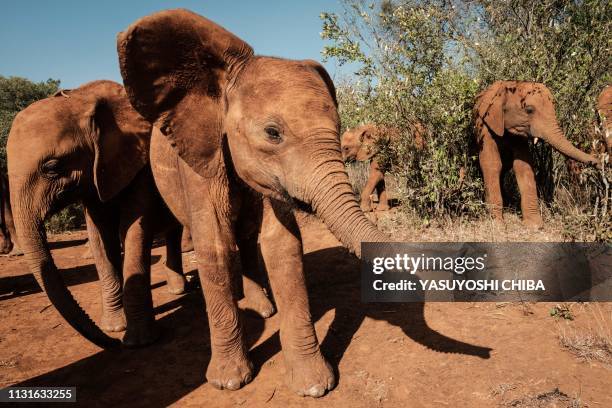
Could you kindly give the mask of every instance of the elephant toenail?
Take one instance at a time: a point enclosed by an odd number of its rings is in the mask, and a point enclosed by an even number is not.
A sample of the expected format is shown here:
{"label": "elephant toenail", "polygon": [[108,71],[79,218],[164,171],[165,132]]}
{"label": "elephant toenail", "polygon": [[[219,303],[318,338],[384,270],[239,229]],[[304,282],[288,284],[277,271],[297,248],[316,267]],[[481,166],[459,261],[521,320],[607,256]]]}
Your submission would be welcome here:
{"label": "elephant toenail", "polygon": [[226,388],[229,390],[238,390],[240,387],[240,381],[235,380],[233,379],[229,379],[231,380],[227,381]]}
{"label": "elephant toenail", "polygon": [[312,386],[308,391],[308,395],[309,395],[312,397],[317,398],[323,396],[325,392],[325,388],[321,385],[314,385],[316,386]]}

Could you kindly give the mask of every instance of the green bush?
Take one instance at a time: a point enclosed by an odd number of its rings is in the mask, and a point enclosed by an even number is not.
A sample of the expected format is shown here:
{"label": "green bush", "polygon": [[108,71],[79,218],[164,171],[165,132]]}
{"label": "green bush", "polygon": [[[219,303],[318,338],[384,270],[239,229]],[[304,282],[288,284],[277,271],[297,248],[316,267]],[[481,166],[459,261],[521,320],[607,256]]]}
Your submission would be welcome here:
{"label": "green bush", "polygon": [[[370,122],[394,126],[400,129],[402,136],[389,152],[393,165],[390,172],[401,180],[403,202],[423,216],[456,215],[480,215],[483,208],[484,193],[474,144],[472,110],[476,94],[496,80],[527,80],[545,83],[556,97],[558,119],[568,138],[585,151],[598,142],[594,128],[597,95],[610,80],[612,59],[609,34],[612,22],[612,9],[607,2],[593,1],[547,0],[539,2],[525,0],[475,1],[416,0],[369,2],[354,0],[343,0],[344,10],[341,14],[322,13],[323,28],[322,37],[329,42],[323,49],[323,59],[335,58],[341,65],[349,63],[356,67],[354,76],[339,81],[338,94],[343,128]],[[593,169],[584,170],[585,176],[578,179],[570,177],[564,158],[544,143],[532,148],[540,197],[554,209],[558,190],[569,191],[576,206],[601,218],[610,194],[598,172]],[[426,145],[423,151],[414,151],[411,130],[417,120],[427,128]],[[517,192],[510,181],[509,202],[518,207]]]}
{"label": "green bush", "polygon": [[83,207],[79,204],[71,204],[50,217],[45,223],[46,230],[51,233],[60,233],[72,230],[79,229],[85,223]]}
{"label": "green bush", "polygon": [[14,118],[18,112],[22,110],[35,101],[45,98],[56,92],[59,88],[60,81],[51,79],[44,82],[35,83],[24,78],[16,77],[6,77],[0,76],[0,171],[6,172],[6,144],[9,132]]}

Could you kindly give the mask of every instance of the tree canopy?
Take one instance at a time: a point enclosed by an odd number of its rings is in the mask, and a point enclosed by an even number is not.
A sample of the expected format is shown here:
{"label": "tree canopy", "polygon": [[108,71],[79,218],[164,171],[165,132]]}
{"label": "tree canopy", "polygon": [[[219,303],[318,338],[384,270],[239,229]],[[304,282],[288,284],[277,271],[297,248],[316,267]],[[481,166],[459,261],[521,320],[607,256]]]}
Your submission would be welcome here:
{"label": "tree canopy", "polygon": [[36,83],[24,78],[18,77],[8,77],[0,76],[0,171],[6,171],[6,143],[12,122],[17,113],[35,101],[45,98],[54,93],[59,89],[60,81],[52,79],[42,82]]}

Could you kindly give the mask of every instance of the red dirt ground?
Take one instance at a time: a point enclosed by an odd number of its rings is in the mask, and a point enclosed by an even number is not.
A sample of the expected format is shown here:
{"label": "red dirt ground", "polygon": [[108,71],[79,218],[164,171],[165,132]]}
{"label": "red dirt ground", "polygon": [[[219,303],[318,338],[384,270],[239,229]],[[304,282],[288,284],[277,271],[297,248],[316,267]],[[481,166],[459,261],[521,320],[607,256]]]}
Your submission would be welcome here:
{"label": "red dirt ground", "polygon": [[[312,311],[323,352],[338,371],[338,387],[326,396],[317,400],[298,397],[283,382],[283,364],[278,335],[278,315],[265,321],[245,312],[246,330],[252,358],[257,371],[254,381],[239,391],[220,391],[207,384],[204,375],[210,356],[207,321],[200,290],[180,296],[167,294],[161,260],[162,248],[154,249],[152,280],[157,319],[164,332],[160,341],[148,348],[116,352],[102,351],[82,338],[61,319],[28,272],[23,258],[0,258],[0,386],[77,386],[77,404],[90,407],[101,406],[159,407],[163,406],[272,407],[413,407],[568,406],[579,401],[591,407],[612,407],[612,368],[605,363],[595,361],[583,362],[560,346],[559,333],[569,330],[580,331],[596,326],[595,309],[607,317],[612,314],[612,304],[574,305],[575,321],[557,320],[549,315],[551,304],[440,303],[416,304],[361,304],[358,262],[346,252],[321,224],[312,221],[303,228],[306,267]],[[54,257],[72,291],[82,306],[96,319],[100,312],[100,301],[96,274],[90,260],[82,259],[85,232],[52,236]],[[189,254],[185,259],[186,272],[194,270]]]}

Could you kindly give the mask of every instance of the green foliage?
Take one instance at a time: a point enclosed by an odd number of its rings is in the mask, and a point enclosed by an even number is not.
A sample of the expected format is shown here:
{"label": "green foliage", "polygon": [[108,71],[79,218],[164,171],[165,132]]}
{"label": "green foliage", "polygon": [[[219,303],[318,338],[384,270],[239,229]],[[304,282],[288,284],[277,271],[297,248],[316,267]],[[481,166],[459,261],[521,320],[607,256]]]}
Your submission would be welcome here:
{"label": "green foliage", "polygon": [[85,223],[83,207],[79,204],[71,204],[50,217],[45,223],[46,230],[51,233],[60,233],[80,228]]}
{"label": "green foliage", "polygon": [[571,310],[571,305],[565,303],[560,305],[559,304],[555,305],[549,312],[550,316],[557,318],[561,318],[567,320],[574,320],[574,316]]}
{"label": "green foliage", "polygon": [[6,171],[6,143],[12,122],[17,113],[35,101],[42,99],[56,92],[59,88],[60,81],[51,79],[44,82],[35,83],[24,78],[16,77],[6,77],[0,76],[0,171]]}
{"label": "green foliage", "polygon": [[[569,139],[586,151],[596,142],[595,121],[595,102],[600,91],[611,79],[610,31],[612,22],[612,8],[609,3],[598,1],[547,0],[540,2],[525,0],[464,0],[415,0],[368,2],[357,0],[344,0],[344,11],[340,14],[322,13],[323,26],[322,37],[328,42],[323,51],[323,58],[336,58],[340,64],[356,64],[355,77],[339,81],[338,96],[343,127],[351,127],[368,122],[398,127],[402,135],[398,144],[392,147],[392,171],[404,184],[403,201],[423,215],[434,216],[442,214],[479,214],[484,197],[473,134],[472,110],[476,94],[496,80],[514,79],[541,82],[550,88],[556,98],[559,122]],[[541,144],[533,148],[540,195],[550,202],[560,186],[583,199],[576,205],[586,208],[606,200],[605,189],[594,170],[589,178],[594,184],[588,187],[570,178],[563,158],[546,145]],[[427,128],[426,145],[420,152],[414,149],[414,124],[419,121]]]}

